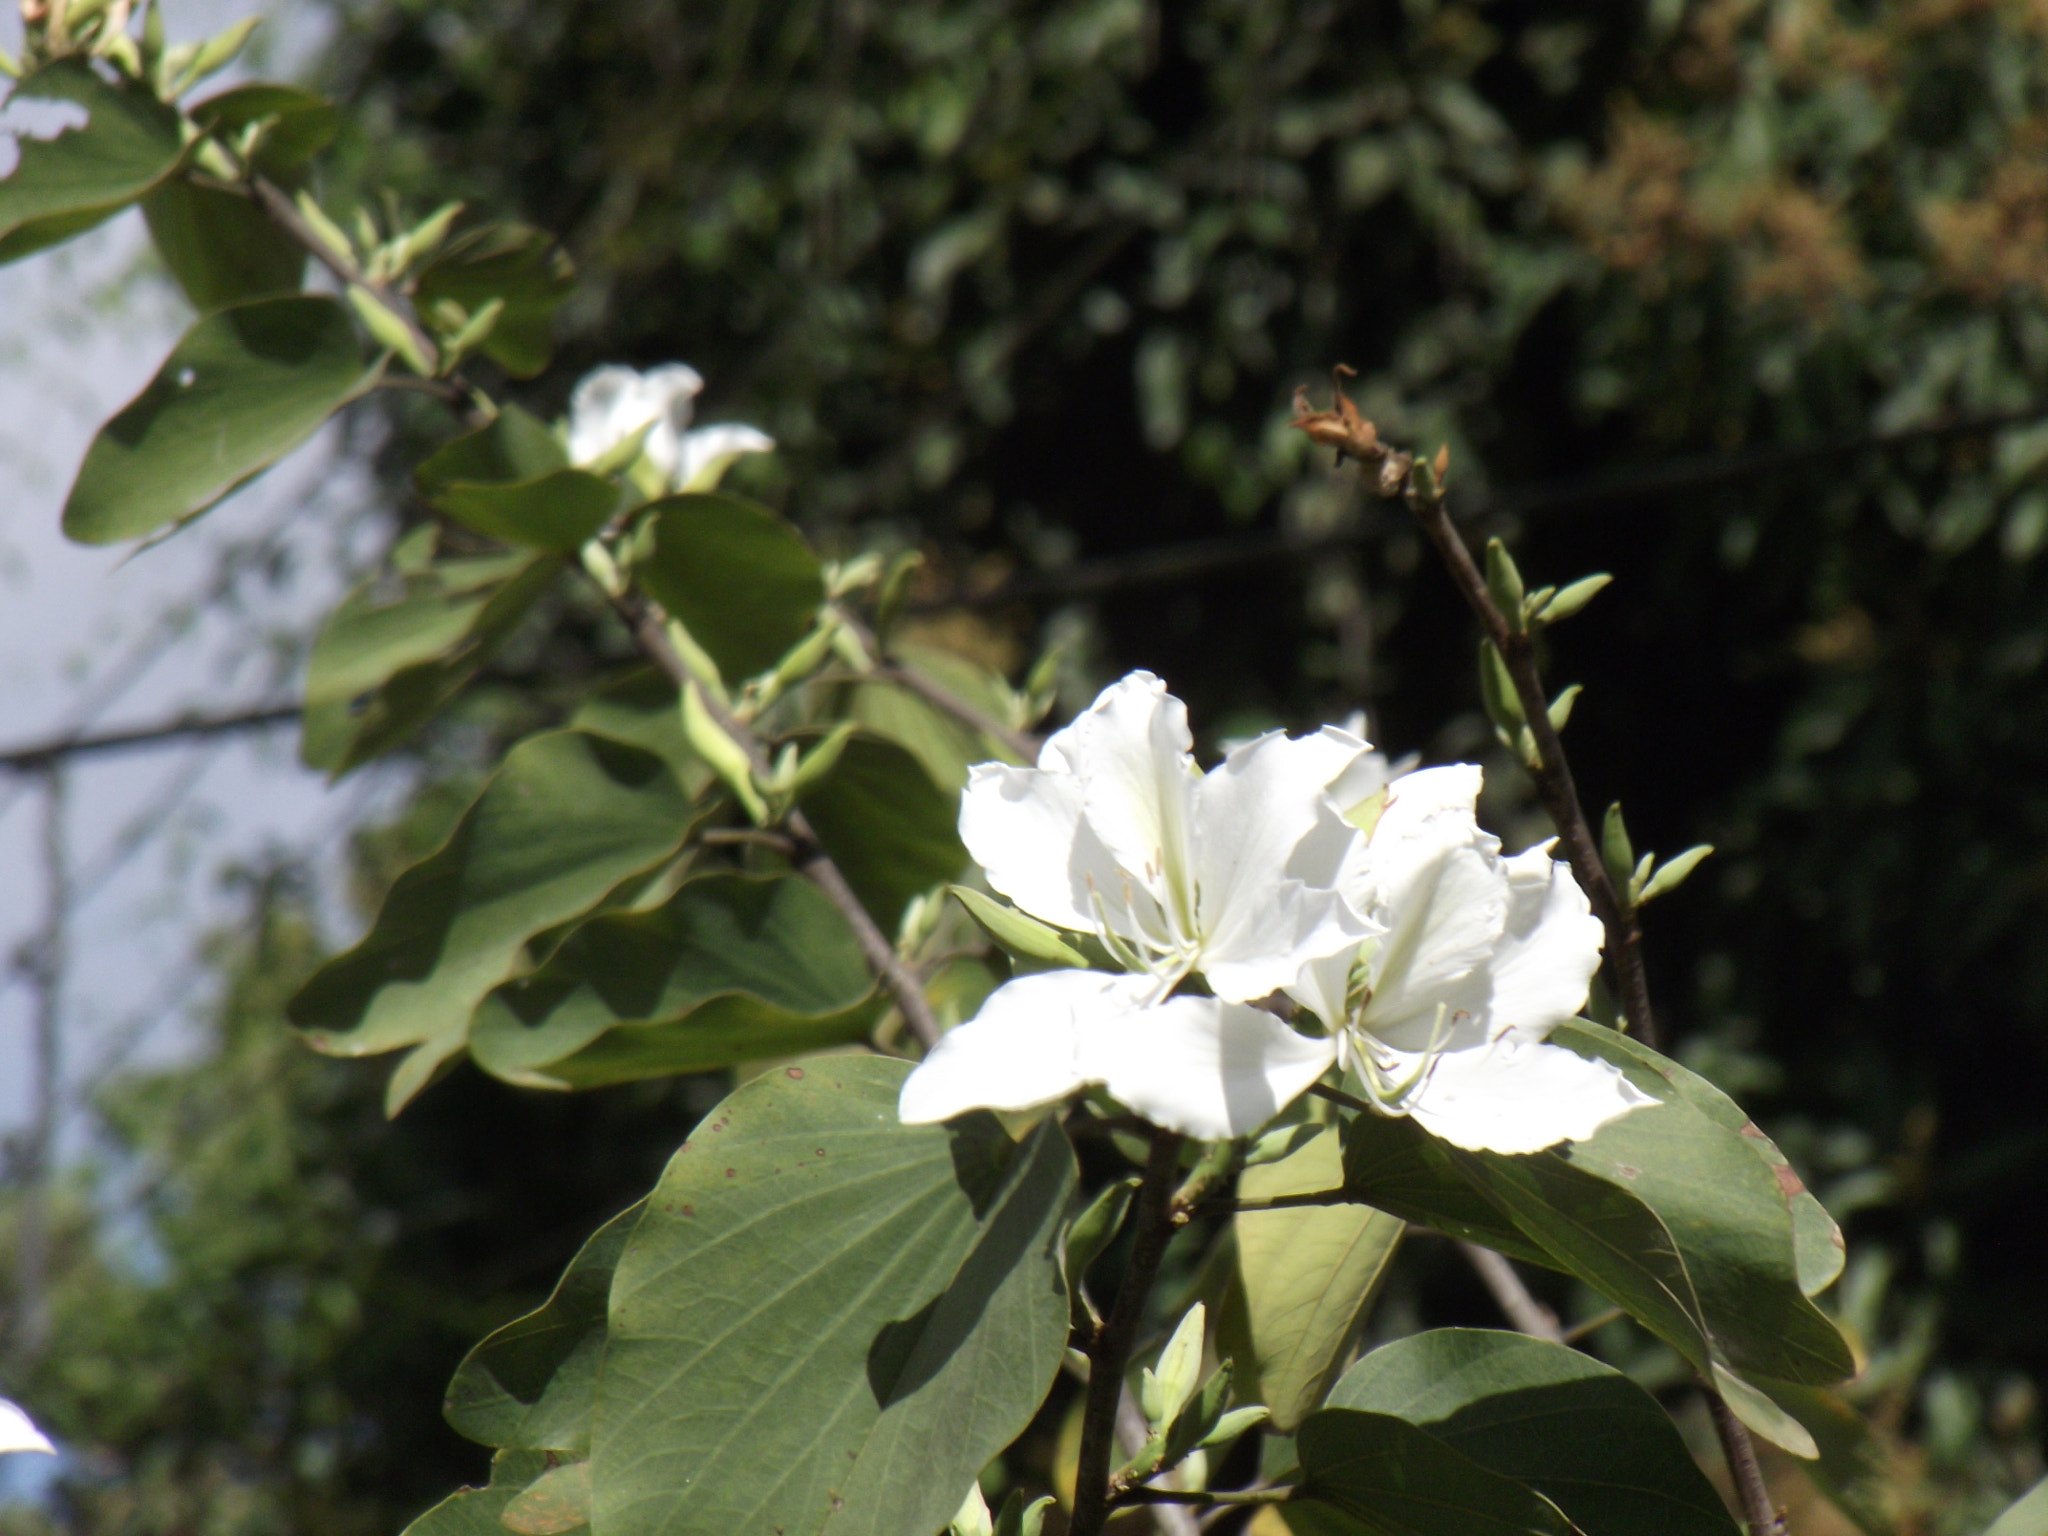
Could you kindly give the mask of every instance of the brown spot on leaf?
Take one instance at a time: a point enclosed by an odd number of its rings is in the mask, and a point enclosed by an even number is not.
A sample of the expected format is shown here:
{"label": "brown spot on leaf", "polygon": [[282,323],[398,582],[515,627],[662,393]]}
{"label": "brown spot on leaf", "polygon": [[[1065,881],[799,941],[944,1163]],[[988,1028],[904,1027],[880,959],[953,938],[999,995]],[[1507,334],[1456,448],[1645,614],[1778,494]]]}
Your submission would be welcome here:
{"label": "brown spot on leaf", "polygon": [[804,1078],[805,1074],[802,1068],[793,1066],[786,1069],[786,1076],[793,1080],[800,1080]]}
{"label": "brown spot on leaf", "polygon": [[736,1168],[728,1167],[725,1171],[725,1176],[730,1179],[736,1177]]}
{"label": "brown spot on leaf", "polygon": [[1789,1165],[1780,1164],[1774,1166],[1773,1170],[1782,1193],[1789,1200],[1805,1192],[1805,1186],[1797,1174]]}

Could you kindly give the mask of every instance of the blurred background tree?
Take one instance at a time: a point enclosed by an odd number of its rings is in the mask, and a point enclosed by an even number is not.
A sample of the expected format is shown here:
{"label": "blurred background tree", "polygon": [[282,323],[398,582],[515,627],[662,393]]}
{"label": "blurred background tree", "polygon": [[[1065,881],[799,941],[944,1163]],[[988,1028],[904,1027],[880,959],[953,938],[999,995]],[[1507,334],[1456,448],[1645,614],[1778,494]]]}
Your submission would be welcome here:
{"label": "blurred background tree", "polygon": [[[1967,1531],[2038,1472],[2048,1239],[2035,1212],[2048,1146],[2037,1105],[2048,1057],[2048,948],[2034,942],[2048,883],[2048,9],[2034,0],[1651,0],[1631,6],[1371,0],[698,0],[334,0],[339,36],[325,73],[350,110],[350,156],[424,208],[455,196],[559,230],[579,267],[557,364],[526,396],[548,414],[587,364],[688,359],[710,379],[707,412],[766,426],[783,451],[740,472],[826,539],[920,548],[926,637],[1006,663],[1064,644],[1070,704],[1130,665],[1159,670],[1222,735],[1366,713],[1390,751],[1487,758],[1501,831],[1526,842],[1540,825],[1478,711],[1465,614],[1410,532],[1284,428],[1292,391],[1350,363],[1357,402],[1392,441],[1452,445],[1454,503],[1541,582],[1612,569],[1618,582],[1558,644],[1554,675],[1587,684],[1572,740],[1589,799],[1625,798],[1638,848],[1715,842],[1720,854],[1649,918],[1653,981],[1679,1053],[1755,1107],[1850,1231],[1846,1306],[1874,1356],[1862,1395],[1897,1439],[1869,1525]],[[71,1326],[106,1330],[105,1360],[56,1383],[58,1425],[119,1444],[212,1529],[387,1528],[481,1460],[431,1419],[448,1367],[487,1323],[531,1301],[583,1233],[645,1185],[692,1115],[689,1089],[540,1102],[459,1075],[385,1130],[359,1070],[303,1055],[276,1023],[309,933],[277,882],[261,886],[215,1062],[111,1097],[115,1140],[157,1173],[123,1258],[92,1259]],[[544,1168],[530,1254],[488,1253],[465,1233]],[[572,634],[507,681],[501,697],[544,710],[549,670],[587,665]],[[164,1383],[113,1430],[93,1368]],[[76,1517],[95,1529],[167,1527],[86,1483]]]}

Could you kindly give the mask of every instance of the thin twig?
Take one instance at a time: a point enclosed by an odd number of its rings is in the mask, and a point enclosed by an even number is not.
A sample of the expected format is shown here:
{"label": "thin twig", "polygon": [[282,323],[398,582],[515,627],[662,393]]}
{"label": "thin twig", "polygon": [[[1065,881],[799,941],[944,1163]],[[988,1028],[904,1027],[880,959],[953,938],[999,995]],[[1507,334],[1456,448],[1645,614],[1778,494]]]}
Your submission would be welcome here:
{"label": "thin twig", "polygon": [[1154,1128],[1150,1153],[1135,1203],[1133,1243],[1126,1274],[1110,1314],[1089,1346],[1090,1377],[1085,1404],[1073,1511],[1069,1526],[1070,1536],[1100,1536],[1111,1509],[1111,1458],[1115,1440],[1117,1407],[1134,1341],[1163,1253],[1175,1229],[1172,1219],[1172,1197],[1183,1137],[1174,1132]]}
{"label": "thin twig", "polygon": [[170,742],[232,733],[296,721],[303,712],[299,705],[270,705],[233,713],[184,715],[150,726],[93,735],[76,734],[0,752],[0,770],[40,770],[56,760],[95,753],[152,746]]}
{"label": "thin twig", "polygon": [[[868,964],[890,990],[907,1025],[928,1051],[937,1045],[943,1032],[919,978],[901,959],[831,857],[803,812],[793,807],[783,817],[782,827],[790,841],[789,855],[793,867],[819,887],[847,921]],[[765,777],[770,770],[766,754],[751,729],[704,691],[685,665],[667,634],[665,613],[649,599],[632,594],[615,600],[643,649],[678,687],[696,688],[706,710],[745,751],[754,769]]]}
{"label": "thin twig", "polygon": [[1721,1395],[1709,1387],[1705,1393],[1712,1420],[1739,1495],[1745,1523],[1751,1536],[1786,1536],[1786,1525],[1770,1498],[1750,1436]]}
{"label": "thin twig", "polygon": [[[1380,496],[1402,498],[1442,558],[1452,578],[1507,665],[1540,761],[1529,771],[1564,845],[1574,874],[1606,929],[1606,953],[1619,981],[1624,1011],[1635,1032],[1654,1049],[1657,1040],[1636,913],[1614,888],[1582,808],[1558,732],[1552,725],[1530,633],[1515,627],[1494,603],[1485,580],[1447,512],[1441,479],[1448,461],[1441,451],[1428,479],[1419,483],[1413,458],[1379,444],[1373,425],[1363,419],[1339,387],[1331,412],[1310,411],[1303,391],[1297,392],[1295,425],[1314,439],[1376,468]],[[1752,1536],[1785,1536],[1784,1524],[1774,1512],[1748,1432],[1709,1380],[1701,1381]]]}
{"label": "thin twig", "polygon": [[1295,1489],[1291,1486],[1231,1491],[1199,1491],[1164,1489],[1137,1485],[1118,1494],[1114,1502],[1118,1504],[1170,1504],[1206,1507],[1249,1507],[1286,1503],[1294,1497]]}
{"label": "thin twig", "polygon": [[1506,1258],[1494,1250],[1460,1238],[1457,1245],[1505,1315],[1519,1332],[1553,1343],[1564,1344],[1565,1337],[1555,1314],[1531,1294]]}
{"label": "thin twig", "polygon": [[1506,664],[1540,760],[1528,771],[1562,844],[1573,873],[1606,931],[1605,953],[1616,977],[1624,1011],[1632,1032],[1654,1049],[1659,1045],[1641,950],[1641,929],[1634,910],[1612,885],[1596,838],[1583,810],[1560,736],[1550,719],[1548,698],[1536,663],[1532,634],[1514,626],[1493,602],[1484,577],[1446,511],[1441,492],[1428,496],[1409,494],[1409,503],[1420,527],[1439,552],[1450,575]]}

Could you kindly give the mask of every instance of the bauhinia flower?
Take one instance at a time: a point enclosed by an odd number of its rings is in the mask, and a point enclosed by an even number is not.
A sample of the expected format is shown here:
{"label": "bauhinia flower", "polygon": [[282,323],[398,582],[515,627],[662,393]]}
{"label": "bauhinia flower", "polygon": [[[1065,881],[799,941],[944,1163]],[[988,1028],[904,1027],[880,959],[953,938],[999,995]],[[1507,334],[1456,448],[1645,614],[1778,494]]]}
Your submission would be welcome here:
{"label": "bauhinia flower", "polygon": [[700,374],[685,363],[671,363],[642,372],[620,365],[605,365],[585,375],[571,394],[567,446],[572,462],[583,466],[602,460],[628,438],[645,430],[641,453],[655,471],[664,489],[677,491],[710,489],[739,454],[772,451],[775,442],[756,428],[741,423],[717,424],[690,430],[695,399],[705,384]]}
{"label": "bauhinia flower", "polygon": [[1078,969],[1018,977],[997,990],[973,1019],[949,1033],[905,1083],[899,1108],[906,1123],[934,1123],[975,1107],[1023,1110],[1095,1084],[1156,1123],[1205,1137],[1247,1135],[1307,1088],[1334,1060],[1334,1045],[1250,1004],[1294,983],[1312,963],[1349,960],[1371,929],[1336,884],[1359,835],[1339,814],[1340,799],[1363,799],[1375,785],[1356,779],[1379,763],[1359,738],[1331,727],[1297,740],[1276,731],[1238,746],[1206,775],[1195,765],[1184,705],[1149,673],[1137,672],[1106,689],[1090,709],[1047,742],[1034,769],[986,763],[973,768],[961,807],[961,834],[994,889],[1044,924],[1095,938],[1123,973]]}
{"label": "bauhinia flower", "polygon": [[1482,770],[1458,765],[1407,773],[1349,813],[1366,834],[1338,879],[1357,912],[1375,930],[1354,953],[1314,961],[1288,990],[1324,1030],[1329,1057],[1383,1114],[1410,1116],[1426,1130],[1466,1149],[1523,1154],[1592,1135],[1602,1124],[1656,1101],[1638,1090],[1612,1065],[1545,1042],[1545,1036],[1584,1007],[1604,933],[1567,866],[1552,859],[1548,843],[1504,859],[1498,840],[1478,827],[1475,812]]}
{"label": "bauhinia flower", "polygon": [[[1612,1066],[1545,1042],[1548,1033],[1583,1007],[1604,936],[1581,891],[1545,845],[1508,859],[1475,819],[1481,770],[1468,764],[1389,777],[1385,761],[1354,734],[1334,728],[1294,741],[1276,732],[1237,747],[1209,774],[1195,768],[1183,706],[1150,674],[1132,673],[1045,745],[1037,767],[976,766],[962,803],[961,834],[994,888],[1041,922],[1094,938],[1123,972],[1077,969],[1023,976],[999,988],[971,1021],[948,1034],[904,1084],[898,1112],[907,1123],[940,1121],[971,1108],[1027,1109],[1095,1084],[1155,1123],[1207,1138],[1253,1132],[1326,1073],[1338,1068],[1380,1114],[1413,1117],[1425,1130],[1466,1148],[1519,1154],[1590,1135],[1610,1120],[1651,1102]],[[1301,1006],[1290,1025],[1272,1007],[1280,993]]]}
{"label": "bauhinia flower", "polygon": [[5,1398],[0,1398],[0,1454],[16,1452],[36,1452],[55,1455],[55,1448],[20,1407]]}

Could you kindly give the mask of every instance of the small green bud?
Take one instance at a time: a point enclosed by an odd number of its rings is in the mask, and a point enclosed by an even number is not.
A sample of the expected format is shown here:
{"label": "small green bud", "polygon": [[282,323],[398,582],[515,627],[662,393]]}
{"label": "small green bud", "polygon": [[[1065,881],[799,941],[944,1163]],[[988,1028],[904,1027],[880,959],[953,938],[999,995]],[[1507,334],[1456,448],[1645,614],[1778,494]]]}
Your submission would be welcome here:
{"label": "small green bud", "polygon": [[787,785],[787,793],[794,799],[827,776],[840,758],[847,742],[858,729],[857,722],[841,721],[797,763]]}
{"label": "small green bud", "polygon": [[925,563],[921,552],[911,550],[900,553],[891,560],[881,580],[877,598],[875,633],[886,639],[900,613],[912,574]]}
{"label": "small green bud", "polygon": [[1602,858],[1610,881],[1618,894],[1626,895],[1636,859],[1626,827],[1620,802],[1613,802],[1608,808],[1603,825]]}
{"label": "small green bud", "polygon": [[745,750],[711,714],[699,685],[694,679],[685,682],[679,693],[684,736],[693,750],[723,780],[756,825],[766,825],[769,819],[767,808],[754,784],[752,765]]}
{"label": "small green bud", "polygon": [[1643,903],[1677,888],[1714,850],[1713,845],[1695,845],[1659,866],[1643,887],[1637,901]]}
{"label": "small green bud", "polygon": [[452,371],[460,359],[485,341],[495,328],[505,309],[505,300],[494,297],[483,305],[445,340],[442,367],[444,373]]}
{"label": "small green bud", "polygon": [[1608,573],[1599,573],[1568,584],[1551,597],[1535,615],[1535,622],[1542,625],[1554,624],[1575,615],[1614,579]]}
{"label": "small green bud", "polygon": [[1583,690],[1582,685],[1572,684],[1563,690],[1548,706],[1547,713],[1552,729],[1562,733],[1567,723],[1576,700]]}
{"label": "small green bud", "polygon": [[433,377],[436,371],[436,362],[422,347],[419,340],[403,320],[378,293],[361,284],[351,284],[347,292],[351,304],[377,343],[398,356],[417,374],[423,377]]}
{"label": "small green bud", "polygon": [[1645,853],[1639,860],[1629,878],[1627,886],[1627,896],[1631,905],[1639,904],[1641,892],[1649,879],[1656,862],[1654,853]]}
{"label": "small green bud", "polygon": [[1509,732],[1525,723],[1525,715],[1512,677],[1498,650],[1490,640],[1481,640],[1480,645],[1479,665],[1482,696],[1487,715],[1498,728]]}
{"label": "small green bud", "polygon": [[1042,1536],[1046,1511],[1057,1501],[1049,1494],[1032,1500],[1022,1489],[1013,1489],[1007,1497],[995,1523],[994,1536]]}
{"label": "small green bud", "polygon": [[994,1536],[994,1524],[978,1483],[971,1486],[966,1497],[948,1528],[948,1536]]}
{"label": "small green bud", "polygon": [[1144,1371],[1141,1378],[1141,1405],[1156,1433],[1167,1428],[1196,1393],[1205,1338],[1206,1308],[1199,1301],[1182,1319],[1160,1355],[1157,1366]]}
{"label": "small green bud", "polygon": [[1498,537],[1489,540],[1486,550],[1485,578],[1489,596],[1495,607],[1518,633],[1524,628],[1524,583],[1516,566],[1504,543]]}
{"label": "small green bud", "polygon": [[1140,1180],[1134,1175],[1106,1186],[1074,1220],[1068,1232],[1065,1245],[1065,1264],[1069,1284],[1078,1286],[1088,1269],[1114,1239],[1122,1224]]}

